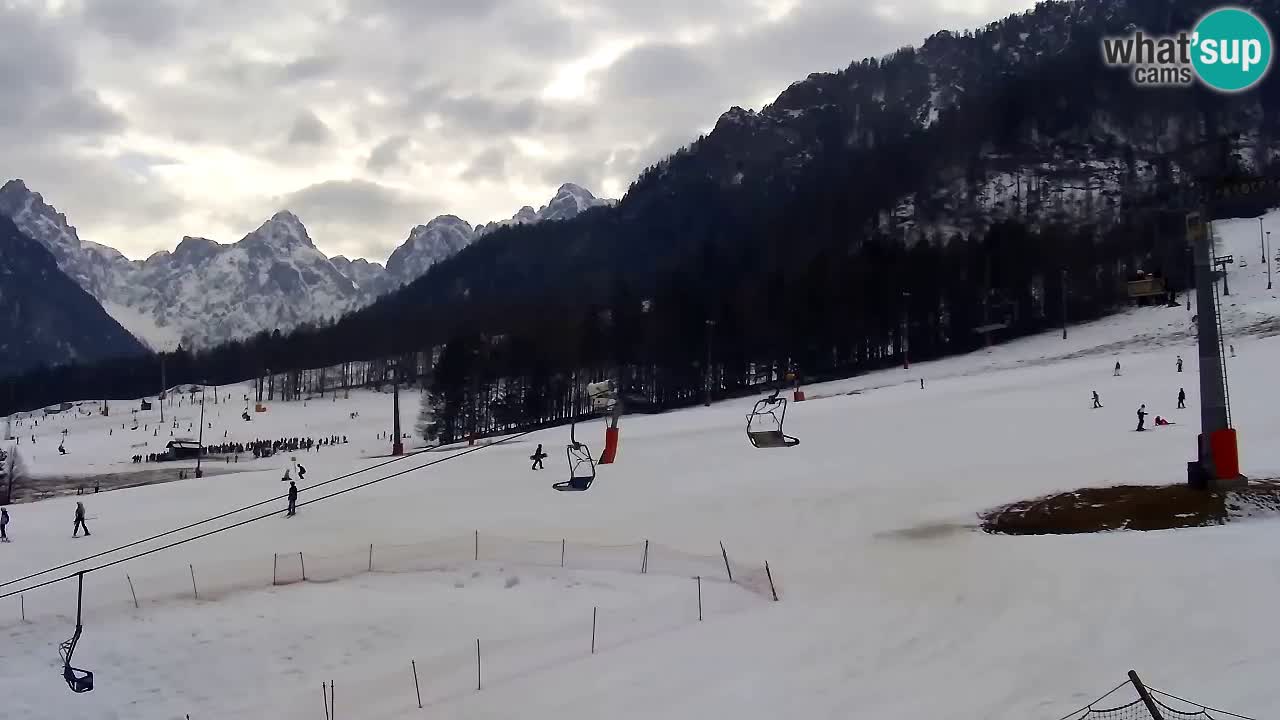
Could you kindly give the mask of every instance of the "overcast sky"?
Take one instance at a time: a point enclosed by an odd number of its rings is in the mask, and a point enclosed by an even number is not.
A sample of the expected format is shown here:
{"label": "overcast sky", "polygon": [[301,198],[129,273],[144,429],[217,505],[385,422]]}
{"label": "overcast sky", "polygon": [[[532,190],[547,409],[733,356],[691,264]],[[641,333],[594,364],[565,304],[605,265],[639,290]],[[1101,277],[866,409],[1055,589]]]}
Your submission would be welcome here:
{"label": "overcast sky", "polygon": [[173,246],[186,234],[234,242],[280,208],[296,212],[324,252],[383,261],[414,225],[448,212],[474,223],[509,217],[522,205],[541,206],[562,182],[577,182],[601,196],[619,197],[642,168],[709,130],[731,105],[759,109],[793,81],[918,42],[936,30],[972,28],[1033,5],[1026,0],[0,0],[0,180],[20,176],[77,226],[82,239],[105,243],[136,259]]}

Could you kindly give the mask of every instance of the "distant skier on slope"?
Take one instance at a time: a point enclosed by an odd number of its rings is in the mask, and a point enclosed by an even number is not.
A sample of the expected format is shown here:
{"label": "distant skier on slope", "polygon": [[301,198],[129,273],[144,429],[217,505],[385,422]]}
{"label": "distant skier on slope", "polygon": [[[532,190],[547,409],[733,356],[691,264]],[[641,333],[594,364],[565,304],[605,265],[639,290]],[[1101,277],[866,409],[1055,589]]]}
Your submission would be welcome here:
{"label": "distant skier on slope", "polygon": [[1179,354],[1176,361],[1176,370],[1179,374],[1183,372],[1183,360]]}
{"label": "distant skier on slope", "polygon": [[298,480],[305,480],[306,468],[300,464],[297,466],[298,470]]}
{"label": "distant skier on slope", "polygon": [[1186,409],[1185,403],[1186,395],[1184,388],[1180,388],[1178,395],[1177,402],[1177,409]]}
{"label": "distant skier on slope", "polygon": [[1114,367],[1113,376],[1120,376],[1121,372],[1121,363],[1117,360]]}
{"label": "distant skier on slope", "polygon": [[291,480],[288,495],[288,503],[287,518],[296,515],[296,506],[298,491],[296,484]]}
{"label": "distant skier on slope", "polygon": [[1099,395],[1095,389],[1092,393],[1093,409],[1098,409],[1103,407],[1100,402]]}
{"label": "distant skier on slope", "polygon": [[1137,431],[1144,431],[1145,418],[1147,414],[1145,410],[1145,404],[1140,406],[1137,412],[1138,422]]}

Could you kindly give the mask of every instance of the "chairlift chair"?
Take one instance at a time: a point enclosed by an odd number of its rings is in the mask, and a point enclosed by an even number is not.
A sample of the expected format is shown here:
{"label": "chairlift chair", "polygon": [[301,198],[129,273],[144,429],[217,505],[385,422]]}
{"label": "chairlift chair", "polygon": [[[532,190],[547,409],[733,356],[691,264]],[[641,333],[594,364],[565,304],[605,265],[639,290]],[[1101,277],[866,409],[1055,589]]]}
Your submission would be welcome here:
{"label": "chairlift chair", "polygon": [[60,644],[59,653],[63,663],[63,677],[70,689],[76,693],[84,693],[94,690],[93,673],[90,671],[71,666],[72,659],[83,629],[81,619],[83,588],[83,571],[77,574],[78,587],[77,594],[77,621],[75,631],[71,639]]}
{"label": "chairlift chair", "polygon": [[591,486],[596,474],[595,463],[590,450],[586,444],[575,440],[565,448],[570,472],[569,480],[553,484],[553,488],[559,491],[585,491]]}
{"label": "chairlift chair", "polygon": [[[566,454],[570,475],[569,480],[555,483],[551,486],[558,491],[585,491],[591,486],[596,474],[596,464],[588,446],[576,440],[576,418],[571,423],[571,442],[566,448]],[[576,413],[577,404],[576,378],[575,379],[574,408]]]}
{"label": "chairlift chair", "polygon": [[748,417],[747,430],[748,439],[755,448],[793,447],[799,444],[799,440],[784,433],[783,428],[788,401],[776,391],[772,395],[757,401]]}

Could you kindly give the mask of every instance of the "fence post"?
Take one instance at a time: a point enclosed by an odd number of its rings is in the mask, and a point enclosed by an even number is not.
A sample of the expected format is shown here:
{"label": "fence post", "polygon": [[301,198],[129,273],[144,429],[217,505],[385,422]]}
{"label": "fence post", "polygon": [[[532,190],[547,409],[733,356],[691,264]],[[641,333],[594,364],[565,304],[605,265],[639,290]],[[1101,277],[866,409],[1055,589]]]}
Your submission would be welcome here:
{"label": "fence post", "polygon": [[565,549],[566,541],[562,538],[561,558],[560,565],[563,569],[565,565]]}
{"label": "fence post", "polygon": [[699,622],[703,621],[702,604],[701,581],[701,576],[696,576],[697,586],[698,615]]}
{"label": "fence post", "polygon": [[329,691],[330,695],[329,700],[329,704],[331,720],[336,720],[336,701],[334,697],[335,693],[335,687],[336,683],[331,678],[329,685]]}
{"label": "fence post", "polygon": [[369,547],[368,566],[368,571],[371,572],[373,571],[373,544],[371,543]]}
{"label": "fence post", "polygon": [[135,606],[135,609],[139,609],[139,604],[137,599],[135,590],[130,576],[127,574],[126,576],[131,592]]}
{"label": "fence post", "polygon": [[641,573],[643,574],[647,573],[647,563],[649,552],[649,540],[647,539],[645,540],[644,551],[642,562]]}
{"label": "fence post", "polygon": [[190,564],[189,567],[191,575],[193,587],[193,593],[194,599],[198,599],[198,591],[194,574],[194,568],[193,564]]}
{"label": "fence post", "polygon": [[299,552],[300,565],[301,567],[302,581],[306,582],[305,563],[303,552]]}
{"label": "fence post", "polygon": [[591,645],[591,654],[595,654],[596,636],[597,617],[598,611],[598,606],[593,608],[592,636]]}
{"label": "fence post", "polygon": [[324,704],[325,714],[326,720],[330,720],[330,715],[328,697],[329,699],[327,683],[322,682],[322,692],[324,700]]}
{"label": "fence post", "polygon": [[721,540],[720,546],[729,581],[733,583],[733,578],[729,560],[727,556],[727,552],[722,541]]}
{"label": "fence post", "polygon": [[478,530],[476,530],[474,534],[474,560],[478,562]]}
{"label": "fence post", "polygon": [[26,622],[25,617],[25,596],[20,594],[20,600],[21,618],[24,623]]}
{"label": "fence post", "polygon": [[418,705],[419,709],[422,709],[422,702],[420,692],[418,676],[416,670],[416,661],[411,659],[411,665],[413,670],[413,674],[415,687],[415,692],[417,696]]}
{"label": "fence post", "polygon": [[775,602],[779,599],[775,587],[769,564],[766,560],[765,565],[766,573],[770,586],[772,597]]}
{"label": "fence post", "polygon": [[477,691],[481,690],[481,665],[480,642],[479,638],[477,638],[476,643],[477,673]]}
{"label": "fence post", "polygon": [[273,586],[276,586],[278,583],[278,553],[273,553]]}
{"label": "fence post", "polygon": [[1139,694],[1142,701],[1151,715],[1156,720],[1164,720],[1156,704],[1150,695],[1147,689],[1134,670],[1129,670],[1128,675],[1129,679]]}

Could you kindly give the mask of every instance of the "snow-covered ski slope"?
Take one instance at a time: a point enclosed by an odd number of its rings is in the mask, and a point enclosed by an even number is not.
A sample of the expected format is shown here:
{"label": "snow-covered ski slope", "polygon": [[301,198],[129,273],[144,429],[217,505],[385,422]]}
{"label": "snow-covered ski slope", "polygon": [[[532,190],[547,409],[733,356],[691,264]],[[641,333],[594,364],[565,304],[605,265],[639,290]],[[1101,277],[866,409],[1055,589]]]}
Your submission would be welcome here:
{"label": "snow-covered ski slope", "polygon": [[[295,518],[276,517],[88,575],[84,634],[75,664],[96,671],[97,690],[74,696],[62,684],[55,646],[71,635],[74,586],[66,582],[28,594],[23,624],[17,597],[0,600],[0,716],[18,718],[321,718],[321,682],[336,681],[337,717],[399,720],[410,718],[932,718],[1059,718],[1116,685],[1134,667],[1154,686],[1256,718],[1280,714],[1280,636],[1267,629],[1280,593],[1280,520],[1261,517],[1221,527],[1167,532],[1016,538],[977,533],[975,513],[997,504],[1079,486],[1182,482],[1197,432],[1197,356],[1186,308],[1137,309],[1097,322],[959,357],[805,388],[810,399],[789,408],[786,428],[803,442],[793,449],[752,450],[743,433],[747,399],[662,415],[625,417],[619,458],[586,493],[558,493],[568,428],[546,430],[300,509]],[[10,544],[0,545],[0,582],[281,493],[286,456],[239,463],[240,473],[11,506]],[[1226,323],[1233,413],[1246,475],[1280,476],[1279,339],[1270,336],[1280,303],[1266,288],[1256,219],[1216,223],[1224,251],[1250,262],[1231,269]],[[206,440],[347,434],[350,445],[295,455],[309,468],[305,486],[385,460],[391,397],[362,391],[344,399],[275,404],[245,424],[242,401],[207,407]],[[497,537],[575,543],[639,548],[645,540],[715,559],[721,541],[741,568],[769,561],[782,598],[777,604],[704,573],[705,621],[698,623],[690,571],[638,573],[622,561],[567,568],[465,557],[475,531],[484,544]],[[119,429],[127,411],[113,406],[112,415],[66,421],[68,455],[57,454],[62,421],[46,418],[19,449],[38,472],[88,475],[125,469],[140,432]],[[354,574],[327,582],[271,586],[272,561],[300,551],[309,558],[362,557],[369,544],[448,560],[423,563],[424,572]],[[191,565],[200,583],[244,586],[197,600],[182,595]],[[1151,432],[1132,433],[1141,403],[1178,424]],[[433,452],[327,486],[326,492],[450,453]],[[75,500],[87,503],[92,538],[70,538]],[[550,454],[545,472],[530,472],[527,457],[540,441]],[[475,692],[475,638],[483,640],[484,688]],[[591,609],[598,607],[600,647],[589,653]],[[603,423],[578,427],[598,454]],[[409,660],[417,660],[425,709],[418,710]],[[417,404],[411,392],[402,397],[405,427],[411,427]],[[1175,410],[1178,388],[1187,389],[1189,410]],[[134,609],[125,575],[136,584],[142,608]],[[192,407],[176,408],[183,435]],[[442,537],[453,553],[423,544]],[[1093,389],[1106,407],[1090,410]]]}

